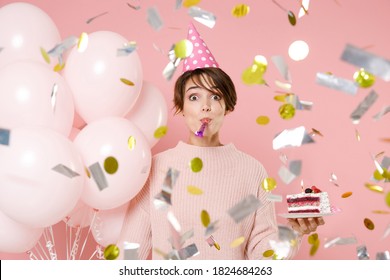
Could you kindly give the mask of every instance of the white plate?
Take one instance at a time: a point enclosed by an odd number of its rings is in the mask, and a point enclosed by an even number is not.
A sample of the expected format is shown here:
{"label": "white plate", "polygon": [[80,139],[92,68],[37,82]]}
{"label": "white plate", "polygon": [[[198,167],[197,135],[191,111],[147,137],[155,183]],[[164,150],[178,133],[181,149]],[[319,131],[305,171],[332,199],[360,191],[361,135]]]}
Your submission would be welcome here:
{"label": "white plate", "polygon": [[333,215],[341,211],[341,210],[336,207],[332,206],[331,207],[331,212],[327,213],[287,213],[277,214],[280,216],[286,218],[310,218],[328,216]]}

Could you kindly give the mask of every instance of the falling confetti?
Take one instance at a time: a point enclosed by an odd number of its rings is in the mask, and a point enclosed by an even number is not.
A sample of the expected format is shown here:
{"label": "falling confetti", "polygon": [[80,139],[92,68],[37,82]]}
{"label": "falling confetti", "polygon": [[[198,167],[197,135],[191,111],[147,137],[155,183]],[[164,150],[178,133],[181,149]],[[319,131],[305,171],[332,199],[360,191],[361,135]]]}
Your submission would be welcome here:
{"label": "falling confetti", "polygon": [[374,104],[378,97],[378,95],[373,89],[364,99],[358,106],[351,114],[350,116],[352,120],[353,123],[355,124],[359,123],[361,118],[372,105]]}
{"label": "falling confetti", "polygon": [[104,12],[102,13],[97,15],[86,20],[86,23],[89,24],[90,23],[97,18],[98,18],[104,15],[108,14],[108,12]]}
{"label": "falling confetti", "polygon": [[266,178],[265,178],[262,183],[262,187],[266,192],[271,191],[277,187],[277,185],[276,180],[270,177]]}
{"label": "falling confetti", "polygon": [[384,192],[383,187],[373,184],[369,183],[366,183],[365,186],[370,190],[375,192],[382,193]]}
{"label": "falling confetti", "polygon": [[385,197],[385,201],[388,207],[390,207],[390,192],[388,192]]}
{"label": "falling confetti", "polygon": [[203,163],[201,159],[197,157],[195,158],[193,158],[190,162],[190,167],[193,172],[199,172],[201,171],[203,167]]}
{"label": "falling confetti", "polygon": [[158,31],[162,28],[163,24],[162,20],[156,7],[152,7],[147,9],[147,21],[152,28],[157,31]]}
{"label": "falling confetti", "polygon": [[353,76],[353,77],[355,81],[359,86],[363,88],[367,88],[373,85],[375,81],[375,76],[370,73],[361,68],[361,69],[355,72]]}
{"label": "falling confetti", "polygon": [[104,162],[104,167],[105,171],[109,174],[114,174],[118,169],[118,162],[115,157],[107,157]]}
{"label": "falling confetti", "polygon": [[189,8],[189,7],[197,5],[202,0],[184,0],[182,4],[183,6],[184,7]]}
{"label": "falling confetti", "polygon": [[119,248],[115,245],[113,244],[109,244],[104,250],[104,259],[109,260],[114,260],[118,258],[120,252]]}
{"label": "falling confetti", "polygon": [[345,78],[338,77],[332,74],[326,73],[320,73],[320,72],[316,74],[316,83],[320,85],[325,86],[329,88],[337,90],[342,91],[349,94],[354,95],[358,92],[358,87],[356,83],[352,81],[344,79]]}
{"label": "falling confetti", "polygon": [[347,198],[351,196],[352,194],[352,192],[346,192],[342,194],[341,197],[343,198]]}
{"label": "falling confetti", "polygon": [[42,56],[47,64],[50,64],[50,57],[49,55],[44,48],[41,47],[40,50]]}
{"label": "falling confetti", "polygon": [[77,44],[77,48],[78,52],[82,52],[81,53],[85,51],[88,46],[88,34],[84,32],[82,32],[80,36]]}
{"label": "falling confetti", "polygon": [[245,237],[242,236],[234,240],[230,243],[230,247],[233,248],[235,248],[241,245],[245,241]]}
{"label": "falling confetti", "polygon": [[92,175],[92,177],[96,183],[100,191],[108,187],[108,183],[100,165],[99,162],[97,162],[88,167]]}
{"label": "falling confetti", "polygon": [[274,250],[267,250],[263,252],[263,257],[268,258],[272,257],[274,254]]}
{"label": "falling confetti", "polygon": [[9,145],[10,135],[10,130],[8,129],[0,128],[0,145],[4,145],[7,146]]}
{"label": "falling confetti", "polygon": [[213,28],[215,26],[216,22],[216,16],[212,13],[208,11],[203,10],[200,8],[196,6],[193,6],[188,9],[188,15],[193,18],[193,19],[206,26],[209,28]]}
{"label": "falling confetti", "polygon": [[241,221],[246,217],[256,211],[262,204],[254,195],[249,195],[238,203],[229,209],[228,212],[232,219],[237,223]]}
{"label": "falling confetti", "polygon": [[193,46],[192,42],[186,39],[184,39],[176,43],[174,48],[175,56],[179,58],[185,58],[191,55],[193,51]]}
{"label": "falling confetti", "polygon": [[267,116],[260,116],[256,119],[256,123],[260,125],[267,125],[270,121],[269,117]]}
{"label": "falling confetti", "polygon": [[281,118],[286,120],[291,119],[295,116],[295,109],[293,105],[288,103],[286,104],[284,104],[279,107],[279,114],[281,117]]}
{"label": "falling confetti", "polygon": [[364,224],[366,228],[370,230],[374,230],[375,226],[373,222],[369,218],[365,218],[364,220]]}
{"label": "falling confetti", "polygon": [[246,16],[250,11],[250,7],[248,5],[244,4],[238,4],[233,8],[231,13],[232,13],[233,16],[238,18]]}
{"label": "falling confetti", "polygon": [[59,164],[54,167],[51,169],[69,178],[73,178],[79,176],[81,175],[79,174],[68,167],[62,164]]}
{"label": "falling confetti", "polygon": [[188,193],[192,194],[193,195],[201,195],[203,194],[203,190],[195,186],[190,185],[186,187],[188,188],[187,189]]}
{"label": "falling confetti", "polygon": [[154,133],[154,137],[157,139],[159,139],[165,136],[168,130],[168,127],[166,126],[160,126],[160,127],[156,129]]}
{"label": "falling confetti", "polygon": [[207,228],[209,226],[210,222],[210,217],[207,211],[206,210],[202,210],[201,213],[201,221],[203,225],[203,226]]}
{"label": "falling confetti", "polygon": [[295,15],[292,11],[288,11],[288,19],[291,25],[294,26],[296,25],[296,19]]}
{"label": "falling confetti", "polygon": [[128,139],[128,146],[129,150],[132,150],[130,151],[134,150],[134,149],[136,145],[136,140],[134,136],[130,136]]}

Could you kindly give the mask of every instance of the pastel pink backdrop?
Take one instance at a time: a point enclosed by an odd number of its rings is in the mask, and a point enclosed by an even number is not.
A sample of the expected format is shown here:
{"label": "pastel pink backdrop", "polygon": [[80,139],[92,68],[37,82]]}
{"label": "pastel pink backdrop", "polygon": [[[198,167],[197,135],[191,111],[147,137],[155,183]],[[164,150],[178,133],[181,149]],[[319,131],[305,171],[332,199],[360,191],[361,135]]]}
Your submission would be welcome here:
{"label": "pastel pink backdrop", "polygon": [[[271,1],[244,1],[250,8],[249,14],[241,18],[232,17],[231,9],[240,2],[231,0],[221,1],[201,1],[198,6],[215,14],[217,18],[215,27],[211,29],[193,20],[188,14],[187,8],[175,9],[176,0],[164,1],[100,1],[96,0],[64,1],[34,0],[29,2],[44,10],[52,18],[61,34],[61,38],[104,30],[116,32],[128,39],[136,41],[143,70],[143,79],[152,82],[163,93],[170,109],[174,81],[181,72],[181,65],[170,82],[162,76],[162,71],[168,62],[167,53],[173,44],[186,38],[188,23],[192,20],[220,65],[234,80],[239,96],[238,104],[234,113],[228,116],[221,135],[223,143],[233,142],[238,148],[252,155],[264,164],[270,176],[277,180],[278,186],[272,193],[283,195],[299,192],[301,179],[307,185],[315,185],[329,193],[332,203],[342,209],[341,213],[325,218],[327,224],[317,230],[322,244],[315,256],[309,256],[310,246],[305,238],[296,259],[357,259],[356,246],[366,245],[371,258],[375,258],[376,253],[390,250],[389,237],[382,239],[390,221],[390,214],[374,214],[373,210],[390,211],[385,202],[384,195],[369,191],[364,185],[372,176],[375,166],[369,154],[376,154],[383,151],[388,157],[390,144],[380,139],[390,138],[388,126],[390,116],[386,115],[377,122],[371,117],[390,104],[389,84],[378,77],[372,88],[367,89],[362,88],[353,96],[318,85],[315,81],[316,72],[331,72],[336,75],[351,80],[357,68],[340,60],[341,53],[348,43],[389,59],[390,36],[385,30],[390,24],[389,14],[390,2],[386,0],[360,1],[349,0],[321,1],[311,1],[308,15],[303,16],[294,27],[288,22],[287,13]],[[275,55],[281,55],[286,59],[292,78],[292,90],[302,100],[310,101],[314,104],[311,111],[298,111],[292,120],[282,120],[278,113],[279,102],[273,99],[279,89],[275,85],[274,80],[284,81],[270,59]],[[301,126],[318,129],[324,136],[314,136],[315,143],[297,148],[289,148],[276,151],[272,150],[272,141],[275,135],[285,129]],[[174,146],[180,140],[186,140],[188,133],[180,116],[174,116],[172,110],[168,115],[168,133],[152,149],[153,154]],[[270,87],[262,85],[248,86],[241,81],[241,74],[252,62],[256,55],[264,55],[270,64],[264,76]],[[290,160],[302,160],[302,174],[290,184],[283,184],[277,173],[282,164],[280,158],[283,154]],[[380,97],[357,125],[353,125],[349,116],[371,89],[375,90]],[[288,47],[294,40],[305,40],[311,51],[305,60],[297,62],[288,58]],[[147,23],[147,10],[151,7],[157,7],[164,24],[158,32]],[[358,243],[324,248],[325,242],[337,237],[355,237]],[[278,4],[298,15],[299,1],[278,0]],[[27,254],[0,254],[0,259],[27,259]],[[256,119],[260,114],[270,117],[270,123],[265,126],[258,126]],[[362,221],[367,217],[375,223],[375,230],[369,231]],[[58,240],[64,237],[63,225],[59,225],[54,235]],[[286,213],[286,203],[277,203],[277,213]],[[328,181],[332,173],[337,175],[339,187]],[[87,24],[86,20],[104,12],[109,12]],[[350,198],[341,198],[342,193],[352,190],[353,194]],[[141,9],[135,10],[127,6],[127,2],[135,6],[140,5]],[[278,223],[286,225],[286,220],[278,216]],[[382,183],[386,194],[389,190],[389,184]],[[1,6],[16,1],[1,0]],[[356,130],[360,133],[361,141],[356,140]]]}

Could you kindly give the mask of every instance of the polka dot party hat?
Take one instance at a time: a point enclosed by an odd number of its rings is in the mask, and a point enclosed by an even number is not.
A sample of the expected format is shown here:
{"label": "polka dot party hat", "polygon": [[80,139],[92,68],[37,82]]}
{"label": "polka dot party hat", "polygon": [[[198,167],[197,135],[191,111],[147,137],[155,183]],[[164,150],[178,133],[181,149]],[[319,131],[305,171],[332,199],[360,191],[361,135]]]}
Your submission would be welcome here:
{"label": "polka dot party hat", "polygon": [[183,73],[189,70],[193,70],[199,68],[215,67],[219,67],[217,62],[198,32],[195,27],[192,23],[190,23],[188,31],[187,39],[193,44],[193,50],[190,56],[189,56],[184,60],[183,69]]}

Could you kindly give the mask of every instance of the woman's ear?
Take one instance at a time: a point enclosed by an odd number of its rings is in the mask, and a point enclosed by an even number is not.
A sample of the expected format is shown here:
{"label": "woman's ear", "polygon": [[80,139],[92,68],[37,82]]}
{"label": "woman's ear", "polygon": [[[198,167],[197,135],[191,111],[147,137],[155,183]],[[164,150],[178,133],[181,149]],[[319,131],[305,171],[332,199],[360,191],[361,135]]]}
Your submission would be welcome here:
{"label": "woman's ear", "polygon": [[226,116],[227,115],[232,112],[230,110],[226,110],[224,115]]}

